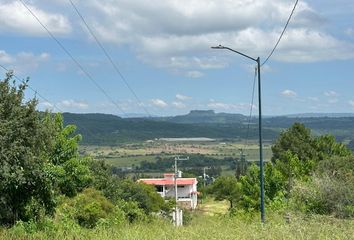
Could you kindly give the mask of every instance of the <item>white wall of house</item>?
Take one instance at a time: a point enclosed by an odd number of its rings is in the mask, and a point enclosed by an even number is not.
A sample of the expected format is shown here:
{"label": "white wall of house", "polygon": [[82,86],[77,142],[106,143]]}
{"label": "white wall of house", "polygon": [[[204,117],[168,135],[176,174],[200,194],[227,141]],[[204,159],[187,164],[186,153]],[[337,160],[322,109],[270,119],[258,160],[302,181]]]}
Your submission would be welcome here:
{"label": "white wall of house", "polygon": [[[179,202],[185,207],[195,209],[197,205],[197,181],[195,180],[192,184],[178,185],[178,202]],[[175,191],[174,184],[170,184],[172,185],[155,185],[157,192],[164,198],[175,198]],[[174,178],[174,174],[165,174],[163,179],[168,179],[173,180]],[[159,184],[157,183],[159,179],[151,179],[155,181],[155,182],[149,184]],[[149,179],[142,179],[142,181],[146,181]],[[161,183],[163,184],[163,180]]]}

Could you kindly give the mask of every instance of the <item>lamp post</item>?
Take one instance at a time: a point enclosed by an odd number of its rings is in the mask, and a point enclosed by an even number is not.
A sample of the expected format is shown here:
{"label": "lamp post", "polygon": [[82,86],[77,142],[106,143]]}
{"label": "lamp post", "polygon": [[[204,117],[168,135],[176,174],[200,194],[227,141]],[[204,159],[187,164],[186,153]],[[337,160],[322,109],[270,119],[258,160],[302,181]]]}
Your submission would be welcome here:
{"label": "lamp post", "polygon": [[213,49],[225,49],[231,51],[257,62],[258,78],[258,99],[259,119],[259,142],[260,172],[260,182],[261,202],[260,206],[261,216],[261,222],[264,223],[265,221],[264,197],[264,169],[263,158],[262,137],[262,123],[261,92],[261,87],[260,66],[260,59],[259,57],[256,59],[240,52],[230,48],[220,45],[215,47],[210,47]]}

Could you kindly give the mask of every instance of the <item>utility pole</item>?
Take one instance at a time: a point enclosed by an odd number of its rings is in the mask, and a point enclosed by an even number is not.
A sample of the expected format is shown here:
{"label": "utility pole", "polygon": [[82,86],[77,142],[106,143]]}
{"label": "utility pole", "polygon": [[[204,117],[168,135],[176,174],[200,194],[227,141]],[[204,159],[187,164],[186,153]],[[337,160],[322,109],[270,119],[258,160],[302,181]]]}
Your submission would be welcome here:
{"label": "utility pole", "polygon": [[259,159],[260,171],[260,184],[261,202],[260,206],[261,216],[261,222],[264,223],[265,221],[264,197],[264,166],[263,157],[262,136],[262,113],[261,94],[261,90],[260,63],[260,59],[259,57],[256,59],[245,54],[230,48],[221,45],[214,47],[210,47],[213,49],[225,49],[233,52],[243,56],[257,62],[258,78],[258,99],[259,119],[259,155],[260,161]]}
{"label": "utility pole", "polygon": [[206,186],[206,169],[210,169],[210,167],[203,167],[203,183],[204,189]]}
{"label": "utility pole", "polygon": [[175,222],[175,226],[179,226],[178,211],[178,204],[177,206],[178,198],[178,187],[177,183],[178,173],[177,162],[180,161],[184,161],[189,160],[189,157],[183,158],[179,157],[181,156],[176,156],[174,160],[175,160],[175,166],[174,164],[175,172],[174,180],[175,190]]}

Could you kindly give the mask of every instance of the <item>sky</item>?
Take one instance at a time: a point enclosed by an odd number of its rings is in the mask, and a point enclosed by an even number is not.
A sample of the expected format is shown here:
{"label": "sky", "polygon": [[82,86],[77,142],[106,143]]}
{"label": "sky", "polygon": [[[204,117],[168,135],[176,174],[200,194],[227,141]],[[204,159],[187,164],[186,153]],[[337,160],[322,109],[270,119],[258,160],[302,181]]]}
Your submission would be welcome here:
{"label": "sky", "polygon": [[[251,107],[255,62],[227,50],[214,50],[211,46],[224,45],[264,61],[274,46],[293,8],[295,0],[87,0],[72,0],[90,28],[113,61],[112,65],[68,0],[22,0],[49,30],[74,59],[76,63],[68,55],[47,33],[19,0],[0,0],[0,63],[21,78],[30,77],[29,85],[37,91],[38,109],[80,113],[107,113],[122,116],[148,115],[161,116],[187,114],[190,110],[214,110],[218,112],[240,113],[248,115]],[[354,0],[311,0],[299,2],[288,27],[278,47],[268,62],[261,67],[262,110],[265,115],[278,115],[298,113],[354,113]],[[258,112],[257,87],[253,107],[254,114]],[[29,89],[25,98],[30,99],[36,94]],[[1,70],[2,79],[6,72]]]}

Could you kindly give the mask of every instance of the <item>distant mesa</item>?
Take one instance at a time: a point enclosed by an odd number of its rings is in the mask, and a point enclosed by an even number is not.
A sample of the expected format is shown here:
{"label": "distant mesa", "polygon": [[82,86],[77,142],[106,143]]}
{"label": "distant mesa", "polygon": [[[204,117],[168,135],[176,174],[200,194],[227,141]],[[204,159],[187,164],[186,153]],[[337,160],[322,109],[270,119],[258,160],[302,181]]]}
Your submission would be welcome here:
{"label": "distant mesa", "polygon": [[207,142],[216,141],[216,139],[203,137],[196,137],[194,138],[161,138],[157,139],[160,141],[175,142]]}

